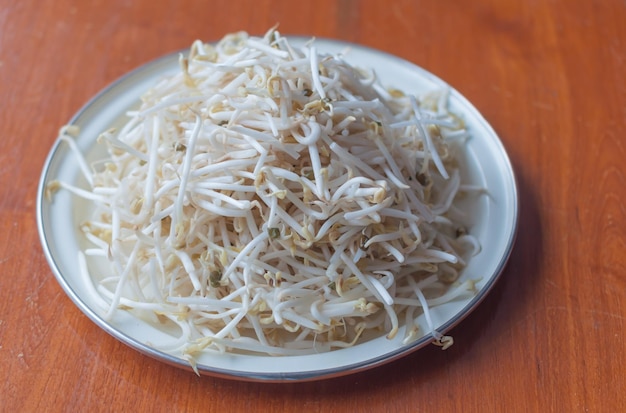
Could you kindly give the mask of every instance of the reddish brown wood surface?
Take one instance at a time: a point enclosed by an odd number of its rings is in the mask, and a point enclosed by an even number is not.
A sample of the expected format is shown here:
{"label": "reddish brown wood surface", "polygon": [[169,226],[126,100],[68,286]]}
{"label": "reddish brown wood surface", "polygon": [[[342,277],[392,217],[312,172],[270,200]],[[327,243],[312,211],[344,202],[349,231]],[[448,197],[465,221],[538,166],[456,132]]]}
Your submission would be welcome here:
{"label": "reddish brown wood surface", "polygon": [[[0,411],[231,411],[474,411],[593,412],[626,411],[626,165],[626,4],[623,0],[589,1],[550,0],[398,1],[179,1],[118,0],[72,1],[0,0],[0,365]],[[54,278],[40,247],[35,218],[36,190],[43,163],[60,127],[95,93],[124,73],[152,59],[190,45],[194,39],[213,40],[240,29],[259,35],[278,22],[282,33],[334,38],[365,44],[405,58],[439,75],[471,100],[495,128],[507,148],[518,177],[521,208],[519,236],[509,264],[497,286],[477,310],[452,331],[456,344],[446,352],[431,346],[389,365],[343,378],[300,384],[246,383],[193,375],[154,361],[121,344],[94,325],[71,303]]]}

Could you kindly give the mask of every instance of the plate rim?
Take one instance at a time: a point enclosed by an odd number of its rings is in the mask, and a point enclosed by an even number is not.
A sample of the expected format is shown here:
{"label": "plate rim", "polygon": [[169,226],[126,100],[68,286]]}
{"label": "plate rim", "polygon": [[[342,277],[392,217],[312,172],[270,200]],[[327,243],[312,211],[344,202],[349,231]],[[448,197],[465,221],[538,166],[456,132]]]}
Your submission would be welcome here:
{"label": "plate rim", "polygon": [[[418,65],[396,55],[364,45],[330,38],[318,37],[314,39],[316,46],[322,43],[359,51],[392,60],[441,87],[446,87],[480,125],[490,135],[497,147],[499,154],[499,160],[505,164],[513,208],[511,226],[504,253],[500,256],[493,275],[457,314],[446,320],[437,330],[441,333],[445,333],[456,326],[475,310],[486,297],[500,278],[509,260],[516,240],[519,223],[519,200],[517,179],[511,161],[500,137],[475,106],[456,89],[437,76]],[[49,243],[44,215],[46,208],[46,185],[49,181],[51,165],[60,148],[62,142],[57,138],[49,151],[44,163],[37,190],[36,213],[38,233],[43,251],[50,268],[61,287],[77,307],[95,324],[119,341],[143,354],[166,364],[192,371],[191,365],[185,360],[150,346],[124,333],[98,315],[88,304],[84,302],[61,272]],[[394,361],[428,345],[433,339],[427,334],[412,342],[386,353],[356,363],[317,370],[297,371],[285,373],[232,370],[198,364],[199,373],[222,378],[261,382],[299,382],[326,379],[351,374],[370,369]],[[83,105],[69,120],[67,124],[74,124],[92,107],[123,83],[161,65],[168,64],[182,53],[186,53],[188,49],[183,49],[160,56],[144,63],[119,77],[104,87]],[[311,40],[311,37],[284,35],[292,42],[303,42]]]}

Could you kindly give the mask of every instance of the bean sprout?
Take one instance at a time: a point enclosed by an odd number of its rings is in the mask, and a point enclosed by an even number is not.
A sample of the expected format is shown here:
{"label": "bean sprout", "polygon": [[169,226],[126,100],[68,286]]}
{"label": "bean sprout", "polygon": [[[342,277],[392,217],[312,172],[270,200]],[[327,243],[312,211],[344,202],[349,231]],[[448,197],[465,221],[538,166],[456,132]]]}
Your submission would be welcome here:
{"label": "bean sprout", "polygon": [[[79,257],[81,273],[95,282],[91,290],[110,318],[116,311],[129,311],[147,319],[179,327],[175,350],[193,364],[195,355],[209,350],[280,355],[306,354],[350,346],[370,336],[395,337],[402,323],[407,327],[403,342],[411,342],[420,328],[415,318],[424,313],[432,338],[446,346],[452,342],[436,331],[428,308],[472,291],[472,283],[456,281],[470,255],[477,253],[479,244],[458,221],[447,215],[461,192],[480,190],[462,183],[458,160],[450,149],[449,135],[459,146],[466,135],[462,121],[448,111],[446,90],[422,97],[383,87],[372,72],[354,68],[340,55],[320,54],[312,42],[297,48],[273,29],[261,38],[241,33],[230,34],[215,45],[194,42],[187,57],[180,57],[181,72],[160,82],[142,97],[142,105],[119,132],[108,130],[98,141],[108,147],[109,159],[91,174],[82,158],[79,162],[91,188],[86,190],[55,182],[49,189],[65,188],[90,201],[96,212],[81,227],[93,245]],[[107,258],[111,264],[110,273],[86,266],[90,257]],[[73,145],[65,127],[62,139]]]}

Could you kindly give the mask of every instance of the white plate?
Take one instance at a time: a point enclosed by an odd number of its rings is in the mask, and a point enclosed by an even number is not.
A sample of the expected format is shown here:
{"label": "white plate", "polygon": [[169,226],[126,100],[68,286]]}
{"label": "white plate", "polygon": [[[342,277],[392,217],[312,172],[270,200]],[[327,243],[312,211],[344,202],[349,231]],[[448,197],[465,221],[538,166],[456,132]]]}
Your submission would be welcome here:
{"label": "white plate", "polygon": [[[477,295],[432,308],[433,320],[439,332],[445,332],[458,323],[481,302],[502,272],[513,246],[517,226],[518,206],[515,179],[509,159],[497,135],[472,104],[452,88],[450,95],[450,109],[463,117],[472,136],[467,145],[467,168],[465,182],[487,187],[488,195],[480,197],[472,208],[476,218],[471,229],[482,245],[482,251],[471,260],[462,277],[480,278]],[[105,321],[77,270],[77,253],[83,241],[77,230],[77,217],[85,214],[84,206],[66,191],[57,192],[52,203],[44,198],[45,187],[53,179],[79,183],[79,166],[65,144],[56,142],[47,158],[39,184],[37,209],[38,227],[44,252],[59,283],[76,305],[96,324],[119,340],[145,354],[172,365],[189,369],[187,361],[153,348],[149,344],[166,338],[165,333],[127,313],[119,312],[111,321]],[[287,381],[310,380],[342,375],[374,367],[398,358],[429,344],[432,339],[428,334],[407,345],[402,345],[401,340],[404,335],[402,329],[393,341],[380,337],[352,347],[315,355],[279,357],[209,353],[199,357],[197,367],[201,373],[246,380],[265,381]],[[122,120],[127,109],[137,104],[139,97],[159,79],[178,70],[178,54],[172,54],[142,66],[123,77],[99,93],[76,114],[70,123],[80,126],[81,132],[77,139],[78,145],[84,153],[94,152],[95,139],[101,132]],[[346,59],[355,66],[373,67],[384,85],[418,95],[424,92],[448,87],[444,82],[432,74],[395,56],[353,44],[317,39],[316,46],[320,52],[335,53],[350,49]],[[427,332],[424,321],[418,319],[422,332]],[[292,45],[307,39],[291,38]]]}

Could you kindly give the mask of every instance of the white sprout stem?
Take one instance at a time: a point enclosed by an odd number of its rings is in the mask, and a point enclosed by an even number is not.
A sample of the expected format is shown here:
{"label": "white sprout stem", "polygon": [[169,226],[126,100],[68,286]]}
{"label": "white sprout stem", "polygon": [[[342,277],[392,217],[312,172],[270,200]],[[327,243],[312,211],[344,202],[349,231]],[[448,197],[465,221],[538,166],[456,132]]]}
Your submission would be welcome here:
{"label": "white sprout stem", "polygon": [[73,137],[67,135],[66,130],[70,128],[66,127],[61,130],[59,137],[60,140],[68,144],[68,145],[79,165],[81,172],[91,187],[93,185],[93,180],[92,173],[82,153],[78,147]]}
{"label": "white sprout stem", "polygon": [[131,264],[133,263],[136,257],[139,250],[140,243],[136,243],[127,261],[127,264],[122,273],[120,274],[119,281],[116,287],[115,292],[111,300],[111,303],[109,309],[105,315],[105,319],[109,320],[113,314],[119,303],[122,296],[122,291],[125,285],[126,280],[128,277],[133,267]]}
{"label": "white sprout stem", "polygon": [[345,253],[341,253],[340,257],[345,264],[348,268],[375,297],[381,302],[386,303],[390,300],[389,304],[393,304],[393,299],[387,294],[389,293],[384,294],[379,291],[372,283],[370,279],[361,272],[356,265]]}
{"label": "white sprout stem", "polygon": [[320,80],[319,71],[319,63],[317,50],[314,46],[309,49],[310,59],[310,66],[313,86],[322,100],[326,98],[326,94]]}
{"label": "white sprout stem", "polygon": [[95,193],[95,192],[80,188],[76,186],[70,185],[63,181],[54,181],[59,187],[68,191],[84,199],[100,203],[106,203],[107,199],[104,195]]}
{"label": "white sprout stem", "polygon": [[122,150],[131,155],[136,157],[142,161],[147,162],[149,158],[145,154],[134,148],[128,144],[118,139],[113,136],[111,131],[107,131],[100,135],[99,140],[101,139],[105,140],[115,147]]}
{"label": "white sprout stem", "polygon": [[318,149],[316,145],[311,144],[308,147],[311,163],[315,177],[315,181],[317,193],[318,198],[323,199],[327,199],[327,196],[324,190],[324,180],[322,176],[321,167],[321,163],[319,154]]}
{"label": "white sprout stem", "polygon": [[148,168],[144,196],[146,209],[152,205],[155,186],[156,184],[156,171],[158,155],[158,149],[160,134],[160,120],[156,115],[153,119],[153,125],[152,138],[150,142],[148,162]]}
{"label": "white sprout stem", "polygon": [[424,295],[422,291],[415,282],[412,277],[408,277],[409,284],[411,285],[415,294],[418,299],[423,310],[426,321],[431,334],[435,340],[440,340],[442,336],[435,328],[431,315],[430,308]]}
{"label": "white sprout stem", "polygon": [[224,279],[225,278],[229,277],[236,267],[240,265],[241,262],[250,258],[247,254],[254,249],[257,245],[266,241],[268,237],[267,231],[259,233],[251,242],[249,242],[246,246],[237,256],[232,262],[226,269],[223,274]]}
{"label": "white sprout stem", "polygon": [[413,108],[415,119],[415,123],[424,138],[426,145],[433,160],[439,172],[444,179],[448,179],[448,174],[438,153],[435,147],[430,135],[424,127],[421,118],[421,111],[414,96],[412,94],[410,97],[410,101]]}
{"label": "white sprout stem", "polygon": [[183,201],[187,187],[187,182],[188,182],[191,169],[191,162],[194,152],[195,143],[200,131],[202,122],[200,116],[196,114],[196,123],[188,143],[184,161],[183,162],[183,168],[178,192],[175,205],[174,224],[175,222],[174,228],[178,225],[182,219],[183,213]]}
{"label": "white sprout stem", "polygon": [[96,303],[100,309],[105,310],[109,309],[110,305],[102,297],[97,291],[94,285],[88,268],[87,261],[85,255],[86,254],[79,250],[78,254],[79,274],[91,297],[93,297]]}

